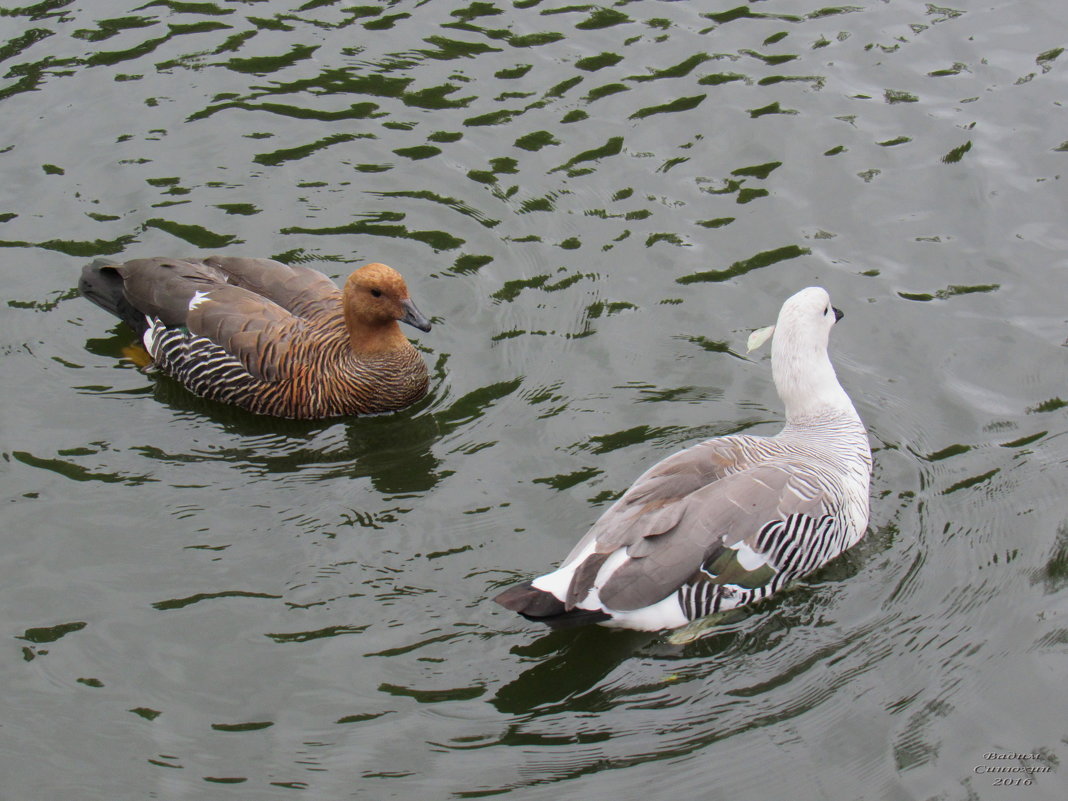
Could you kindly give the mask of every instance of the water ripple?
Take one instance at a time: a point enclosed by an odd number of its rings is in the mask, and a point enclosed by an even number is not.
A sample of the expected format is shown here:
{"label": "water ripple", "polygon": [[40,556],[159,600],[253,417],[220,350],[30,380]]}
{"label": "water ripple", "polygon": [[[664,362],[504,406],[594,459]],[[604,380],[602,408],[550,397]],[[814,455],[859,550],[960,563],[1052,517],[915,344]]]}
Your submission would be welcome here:
{"label": "water ripple", "polygon": [[[973,9],[881,2],[785,11],[763,2],[722,9],[642,0],[608,7],[543,3],[150,2],[54,0],[0,10],[0,97],[8,127],[1,149],[0,246],[8,257],[9,301],[0,307],[0,348],[9,372],[3,414],[7,538],[1,586],[14,646],[0,664],[18,737],[0,743],[12,763],[43,767],[4,777],[12,795],[201,796],[225,785],[259,798],[425,795],[430,782],[442,795],[620,798],[645,785],[677,797],[929,798],[989,795],[974,767],[993,749],[1057,755],[1064,728],[1052,704],[1065,647],[1065,517],[1059,503],[1065,451],[1063,257],[1061,105],[1063,12],[1053,2]],[[773,432],[783,418],[766,357],[742,357],[747,332],[771,322],[784,296],[818,282],[847,313],[832,340],[836,369],[871,430],[875,459],[871,529],[861,544],[793,590],[690,641],[598,629],[546,633],[492,605],[495,591],[552,565],[645,466],[708,435]],[[134,369],[130,336],[75,294],[83,259],[223,249],[305,263],[340,278],[360,263],[383,260],[401,269],[435,328],[417,341],[432,371],[432,392],[409,410],[385,417],[305,423],[262,419],[195,398],[166,378]]]}

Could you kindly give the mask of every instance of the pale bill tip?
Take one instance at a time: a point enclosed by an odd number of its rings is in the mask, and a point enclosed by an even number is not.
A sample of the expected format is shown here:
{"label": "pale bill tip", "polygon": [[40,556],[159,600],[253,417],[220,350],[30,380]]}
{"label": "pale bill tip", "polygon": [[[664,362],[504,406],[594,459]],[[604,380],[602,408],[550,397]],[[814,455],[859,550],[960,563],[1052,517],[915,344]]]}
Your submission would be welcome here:
{"label": "pale bill tip", "polygon": [[761,347],[773,334],[775,326],[771,325],[753,331],[749,336],[747,342],[747,352],[751,352]]}

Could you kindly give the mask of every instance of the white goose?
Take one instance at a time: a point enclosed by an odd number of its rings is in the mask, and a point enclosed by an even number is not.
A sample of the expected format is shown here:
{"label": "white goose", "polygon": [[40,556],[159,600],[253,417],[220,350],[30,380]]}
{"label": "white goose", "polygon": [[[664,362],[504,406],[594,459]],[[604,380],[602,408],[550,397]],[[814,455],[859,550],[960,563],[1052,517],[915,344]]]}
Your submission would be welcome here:
{"label": "white goose", "polygon": [[507,589],[493,600],[511,610],[553,626],[587,622],[651,631],[676,628],[703,617],[763,599],[795,579],[825,564],[861,539],[868,523],[871,456],[867,433],[851,401],[839,383],[827,352],[830,329],[841,316],[822,287],[808,287],[789,298],[783,305],[773,330],[772,375],[787,416],[783,431],[772,437],[741,435],[713,438],[669,456],[644,473],[599,519],[555,571]]}

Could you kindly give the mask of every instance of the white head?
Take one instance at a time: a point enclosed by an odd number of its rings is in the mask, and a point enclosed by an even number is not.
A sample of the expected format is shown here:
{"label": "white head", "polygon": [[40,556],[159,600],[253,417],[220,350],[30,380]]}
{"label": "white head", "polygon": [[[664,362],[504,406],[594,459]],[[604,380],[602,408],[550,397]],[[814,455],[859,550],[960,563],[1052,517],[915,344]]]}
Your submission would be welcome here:
{"label": "white head", "polygon": [[830,330],[842,314],[832,306],[828,293],[822,287],[808,287],[790,297],[782,306],[775,326],[772,344],[772,361],[773,377],[779,394],[785,405],[787,422],[792,422],[800,418],[836,416],[845,413],[856,416],[852,403],[839,383],[827,352]]}

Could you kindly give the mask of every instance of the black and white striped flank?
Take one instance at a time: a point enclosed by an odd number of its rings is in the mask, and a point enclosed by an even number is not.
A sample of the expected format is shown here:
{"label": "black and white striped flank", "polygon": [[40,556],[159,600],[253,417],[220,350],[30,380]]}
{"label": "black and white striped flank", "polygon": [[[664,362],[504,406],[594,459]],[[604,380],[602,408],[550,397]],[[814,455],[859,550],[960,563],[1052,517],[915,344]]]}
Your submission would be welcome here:
{"label": "black and white striped flank", "polygon": [[252,376],[241,362],[207,338],[193,335],[185,328],[168,328],[157,319],[151,319],[142,341],[159,369],[170,375],[198,395],[223,402],[244,405],[243,400],[259,391],[266,384]]}

